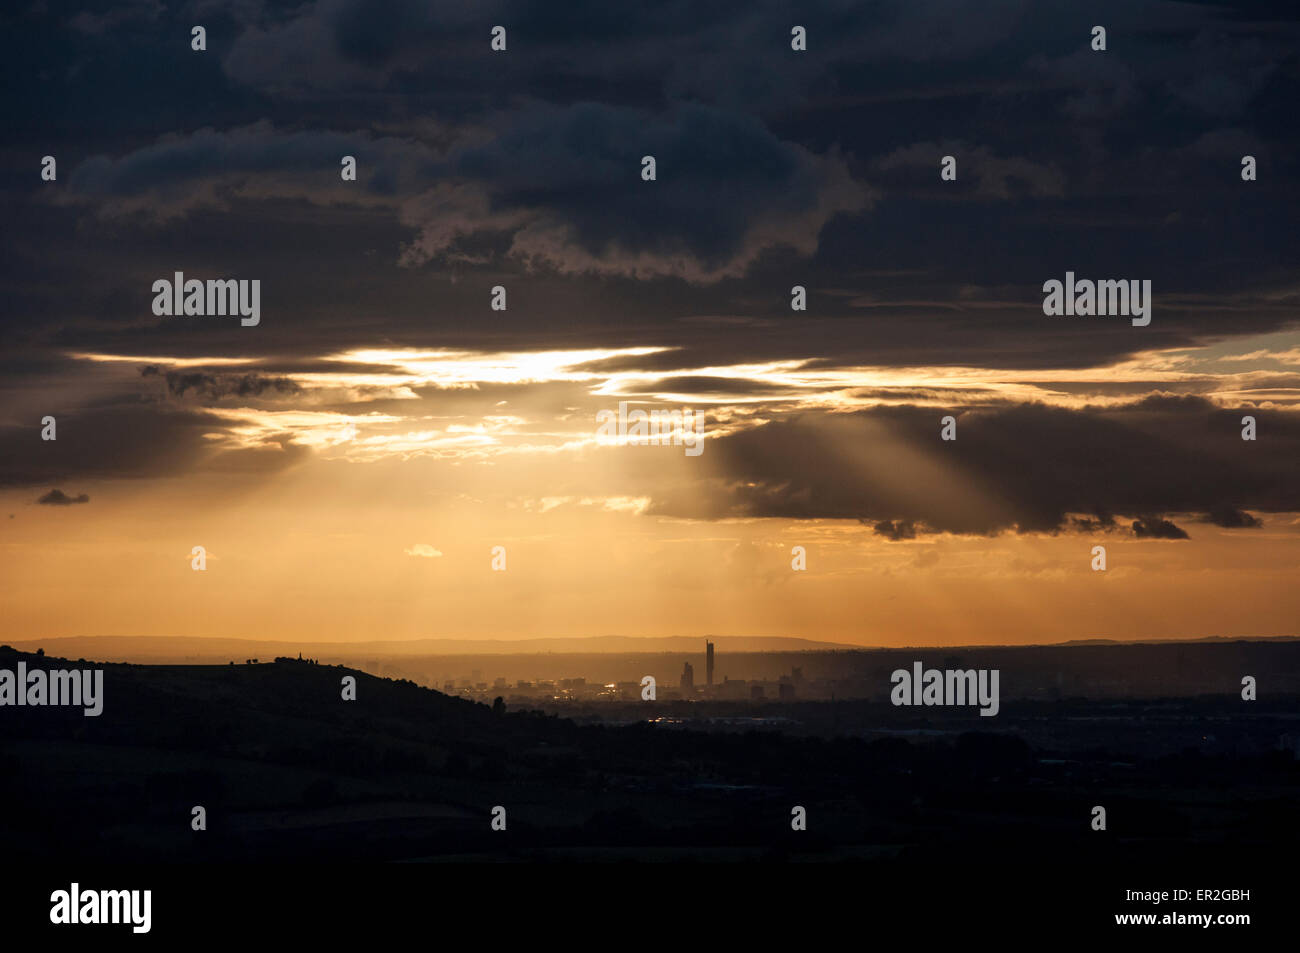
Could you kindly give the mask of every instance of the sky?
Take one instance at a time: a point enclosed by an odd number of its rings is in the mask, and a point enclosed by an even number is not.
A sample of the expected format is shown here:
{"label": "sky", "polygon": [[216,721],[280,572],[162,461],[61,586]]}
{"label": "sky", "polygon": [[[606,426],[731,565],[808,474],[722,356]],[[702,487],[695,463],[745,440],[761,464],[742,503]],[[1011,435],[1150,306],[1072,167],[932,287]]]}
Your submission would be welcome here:
{"label": "sky", "polygon": [[[0,635],[16,640],[92,634],[337,640],[628,635],[769,635],[887,646],[1294,634],[1300,602],[1300,280],[1296,267],[1300,12],[1294,5],[983,0],[745,3],[117,2],[12,4],[3,13],[7,102],[0,157],[6,227],[0,235]],[[1079,279],[1151,282],[1151,319],[1044,314],[1044,282]],[[155,281],[185,278],[259,281],[260,317],[155,314]],[[702,413],[698,445],[639,445],[597,423],[621,408]]]}

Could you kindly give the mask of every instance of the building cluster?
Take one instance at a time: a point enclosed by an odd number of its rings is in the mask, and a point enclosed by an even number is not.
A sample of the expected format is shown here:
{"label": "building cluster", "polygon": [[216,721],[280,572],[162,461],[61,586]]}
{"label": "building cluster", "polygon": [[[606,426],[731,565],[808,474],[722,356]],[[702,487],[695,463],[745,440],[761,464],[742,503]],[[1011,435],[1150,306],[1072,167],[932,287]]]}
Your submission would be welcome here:
{"label": "building cluster", "polygon": [[[687,660],[675,687],[662,679],[656,683],[655,696],[657,701],[691,701],[714,700],[743,701],[791,701],[802,698],[833,698],[841,685],[827,681],[805,679],[801,665],[792,667],[791,672],[773,679],[735,679],[717,676],[714,644],[706,640],[703,684],[697,682],[695,666]],[[600,682],[578,677],[510,681],[500,676],[489,682],[478,668],[467,677],[448,679],[432,686],[448,694],[489,703],[498,696],[517,704],[542,701],[642,701],[643,687],[640,681]]]}

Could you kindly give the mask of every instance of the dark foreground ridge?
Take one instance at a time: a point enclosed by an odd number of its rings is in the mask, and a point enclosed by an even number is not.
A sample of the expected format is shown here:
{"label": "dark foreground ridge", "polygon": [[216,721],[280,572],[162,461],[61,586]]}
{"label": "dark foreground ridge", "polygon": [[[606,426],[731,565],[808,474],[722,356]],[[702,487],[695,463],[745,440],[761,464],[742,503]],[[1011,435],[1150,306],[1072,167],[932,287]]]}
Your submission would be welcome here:
{"label": "dark foreground ridge", "polygon": [[[1159,859],[1295,856],[1294,799],[1300,777],[1300,695],[1262,692],[1252,703],[1233,693],[1159,699],[1008,700],[995,720],[970,709],[895,708],[886,701],[803,702],[747,731],[743,703],[727,718],[683,724],[666,702],[626,705],[641,721],[626,725],[583,724],[535,711],[507,711],[347,668],[285,658],[257,665],[139,666],[42,657],[0,648],[0,668],[103,668],[104,707],[99,717],[85,717],[80,708],[0,707],[0,835],[10,858],[96,862],[376,860],[858,860],[950,864],[954,856],[1110,865]],[[1093,806],[1107,809],[1107,830],[1090,828]],[[343,676],[356,678],[356,701],[341,698]],[[790,829],[795,805],[807,812],[807,830]],[[492,829],[493,808],[506,808],[506,830]],[[206,809],[206,830],[191,829],[195,806]],[[1300,658],[1300,642],[1269,650],[1291,652]]]}

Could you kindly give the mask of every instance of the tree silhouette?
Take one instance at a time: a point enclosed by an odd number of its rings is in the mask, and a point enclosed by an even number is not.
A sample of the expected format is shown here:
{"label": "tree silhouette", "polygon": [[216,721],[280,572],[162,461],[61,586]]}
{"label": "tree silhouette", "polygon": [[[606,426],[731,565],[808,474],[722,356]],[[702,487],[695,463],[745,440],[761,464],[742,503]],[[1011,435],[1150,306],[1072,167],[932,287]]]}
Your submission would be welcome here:
{"label": "tree silhouette", "polygon": [[502,696],[497,696],[494,701],[492,708],[493,714],[497,716],[501,716],[505,713],[506,707]]}

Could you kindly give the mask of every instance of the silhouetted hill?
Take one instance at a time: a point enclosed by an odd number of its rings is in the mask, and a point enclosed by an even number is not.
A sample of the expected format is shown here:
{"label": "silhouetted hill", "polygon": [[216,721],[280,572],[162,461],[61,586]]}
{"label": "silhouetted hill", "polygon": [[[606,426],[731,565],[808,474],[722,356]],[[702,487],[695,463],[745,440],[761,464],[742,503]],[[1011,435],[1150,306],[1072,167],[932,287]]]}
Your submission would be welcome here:
{"label": "silhouetted hill", "polygon": [[[677,724],[691,704],[629,703],[627,726],[588,725],[529,711],[506,711],[340,667],[286,659],[254,665],[158,666],[84,663],[0,649],[0,667],[104,668],[104,714],[87,719],[79,708],[0,707],[0,841],[11,859],[57,856],[64,862],[116,860],[669,859],[859,859],[906,857],[925,862],[985,850],[1043,865],[1066,853],[1075,860],[1114,863],[1157,849],[1163,857],[1297,847],[1291,812],[1300,771],[1295,758],[1296,696],[1265,695],[1248,707],[1234,694],[1165,702],[1008,702],[992,726],[972,710],[896,708],[883,702],[802,702],[783,709],[797,731],[745,726],[746,706],[713,706],[711,712],[737,716],[706,732]],[[1087,809],[1102,790],[1111,815],[1108,838],[1089,837]],[[812,820],[806,833],[789,829],[791,804],[804,806]],[[489,826],[496,805],[508,810],[508,835]],[[341,699],[343,676],[356,678],[357,700]],[[206,808],[207,830],[191,830],[193,807]]]}

